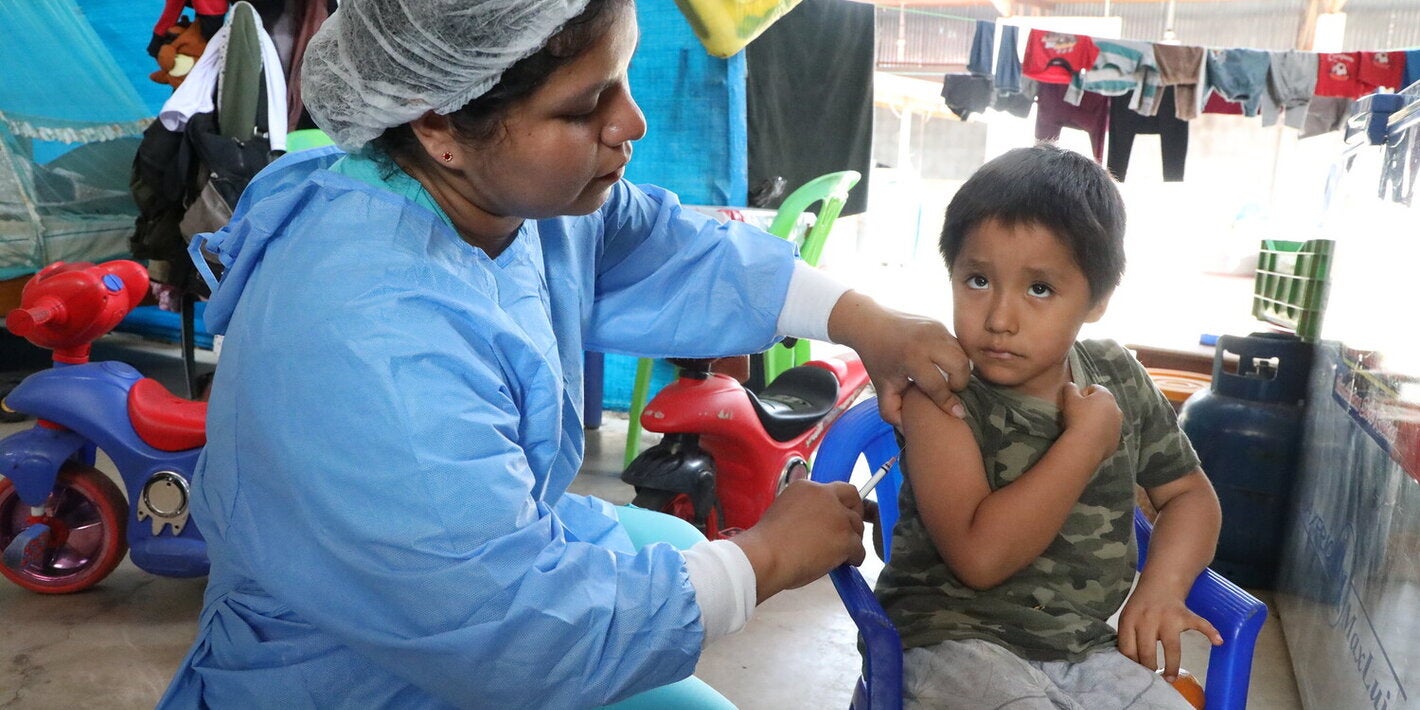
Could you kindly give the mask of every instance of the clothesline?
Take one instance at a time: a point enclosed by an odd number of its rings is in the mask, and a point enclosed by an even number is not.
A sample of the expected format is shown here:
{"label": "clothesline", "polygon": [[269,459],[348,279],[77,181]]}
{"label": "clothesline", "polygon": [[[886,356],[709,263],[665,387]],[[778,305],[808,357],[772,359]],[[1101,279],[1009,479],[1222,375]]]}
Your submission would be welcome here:
{"label": "clothesline", "polygon": [[[1004,24],[1022,27],[1028,27],[1030,23],[1018,25],[1010,22],[1016,17],[1001,17],[993,19],[974,18],[960,15],[913,8],[900,7],[895,9],[900,13],[918,15],[964,22],[998,22]],[[1402,52],[1420,49],[1420,47],[1406,47],[1400,48],[1365,50],[1352,50],[1355,51],[1390,52]],[[1168,41],[1169,44],[1178,44],[1186,46],[1198,46],[1206,49],[1219,48],[1226,48],[1219,45],[1186,43],[1180,42]],[[1033,16],[1019,16],[1032,22],[1038,19],[1049,20],[1048,16],[1037,17]],[[1165,43],[1166,40],[1131,40],[1130,41]],[[1266,50],[1261,49],[1257,51],[1311,51],[1309,50]],[[1105,19],[1109,16],[1099,16],[1099,19]]]}
{"label": "clothesline", "polygon": [[1087,35],[1030,29],[1018,62],[1017,26],[1006,24],[1001,27],[1000,52],[996,53],[996,23],[978,19],[965,72],[946,75],[941,94],[949,109],[965,120],[971,113],[994,109],[1024,117],[1036,108],[1036,139],[1055,140],[1066,127],[1089,133],[1095,159],[1105,163],[1105,136],[1109,134],[1109,167],[1118,179],[1124,180],[1133,134],[1158,133],[1164,141],[1166,181],[1182,180],[1188,135],[1187,122],[1202,113],[1229,113],[1263,117],[1264,126],[1283,120],[1305,137],[1341,129],[1353,100],[1378,89],[1398,89],[1420,79],[1420,51],[1327,53],[1292,50],[1221,49],[1128,40],[1098,39]]}

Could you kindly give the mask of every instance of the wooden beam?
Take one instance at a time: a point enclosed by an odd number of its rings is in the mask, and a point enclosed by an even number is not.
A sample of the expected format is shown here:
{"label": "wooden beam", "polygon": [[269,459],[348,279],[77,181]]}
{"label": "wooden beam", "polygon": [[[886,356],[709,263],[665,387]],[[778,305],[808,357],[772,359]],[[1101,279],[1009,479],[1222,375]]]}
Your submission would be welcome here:
{"label": "wooden beam", "polygon": [[1002,17],[1010,17],[1014,15],[1013,8],[1013,4],[1012,0],[991,0],[991,4]]}
{"label": "wooden beam", "polygon": [[1317,18],[1320,12],[1322,0],[1309,0],[1303,9],[1301,18],[1298,25],[1298,32],[1294,49],[1309,51],[1313,49],[1315,39]]}

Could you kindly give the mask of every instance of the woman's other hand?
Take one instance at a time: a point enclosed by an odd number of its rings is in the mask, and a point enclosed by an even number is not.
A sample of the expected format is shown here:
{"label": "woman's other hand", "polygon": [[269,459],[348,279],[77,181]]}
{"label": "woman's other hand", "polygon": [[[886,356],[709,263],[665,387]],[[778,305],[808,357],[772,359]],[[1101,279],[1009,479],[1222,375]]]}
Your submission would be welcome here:
{"label": "woman's other hand", "polygon": [[859,354],[874,385],[883,419],[897,427],[901,424],[902,395],[909,385],[915,385],[944,411],[958,417],[965,417],[965,410],[954,393],[967,385],[971,371],[969,360],[955,338],[944,325],[933,319],[886,309],[868,297],[855,291],[848,291],[836,303],[830,315],[829,334],[834,341],[850,346]]}
{"label": "woman's other hand", "polygon": [[757,604],[783,590],[801,587],[817,579],[844,562],[860,565],[865,556],[863,542],[864,526],[862,501],[855,487],[842,482],[824,484],[801,480],[791,483],[775,500],[755,526],[729,539],[742,549],[756,573]]}

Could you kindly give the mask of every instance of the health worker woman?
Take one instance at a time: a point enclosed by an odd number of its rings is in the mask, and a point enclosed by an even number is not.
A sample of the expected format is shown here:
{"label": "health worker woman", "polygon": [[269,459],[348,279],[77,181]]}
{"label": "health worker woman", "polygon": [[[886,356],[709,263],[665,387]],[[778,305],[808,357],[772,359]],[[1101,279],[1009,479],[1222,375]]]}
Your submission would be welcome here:
{"label": "health worker woman", "polygon": [[859,351],[892,418],[909,379],[951,408],[950,382],[967,383],[967,363],[951,334],[934,321],[892,312],[795,262],[793,245],[740,223],[723,224],[681,208],[674,194],[621,179],[633,145],[648,129],[626,82],[638,31],[633,0],[343,0],[303,55],[302,94],[315,120],[340,147],[285,155],[250,183],[227,228],[194,240],[224,266],[204,318],[226,338],[209,405],[208,441],[193,481],[193,516],[208,542],[212,564],[196,641],[161,703],[161,707],[590,708],[652,691],[653,704],[674,708],[718,696],[690,676],[705,644],[742,626],[758,602],[862,557],[862,503],[852,486],[801,483],[788,487],[758,525],[728,541],[702,542],[683,552],[665,543],[633,547],[621,518],[654,515],[566,492],[583,461],[582,360],[585,349],[649,356],[716,356],[761,351],[783,334],[835,340]]}

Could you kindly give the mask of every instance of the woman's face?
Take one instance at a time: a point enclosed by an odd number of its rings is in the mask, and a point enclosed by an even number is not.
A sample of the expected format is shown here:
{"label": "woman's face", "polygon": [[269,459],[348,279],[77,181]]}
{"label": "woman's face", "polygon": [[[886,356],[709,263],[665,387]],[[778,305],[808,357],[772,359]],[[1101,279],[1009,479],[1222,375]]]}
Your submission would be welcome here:
{"label": "woman's face", "polygon": [[588,214],[600,208],[632,156],[632,143],[646,134],[646,120],[631,95],[627,79],[628,66],[639,36],[633,3],[625,2],[608,9],[616,15],[608,31],[580,56],[555,71],[535,92],[510,107],[497,134],[473,150],[466,174],[474,203],[489,214],[529,219]]}

